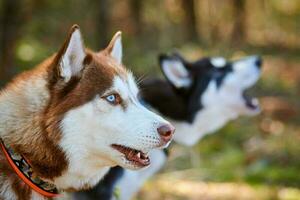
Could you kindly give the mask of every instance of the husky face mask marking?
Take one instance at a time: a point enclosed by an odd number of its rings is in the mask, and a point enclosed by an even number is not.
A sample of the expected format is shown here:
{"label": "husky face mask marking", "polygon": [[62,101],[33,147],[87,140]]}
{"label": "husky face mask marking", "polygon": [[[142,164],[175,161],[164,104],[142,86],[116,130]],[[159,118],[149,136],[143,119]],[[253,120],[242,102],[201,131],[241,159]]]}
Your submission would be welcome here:
{"label": "husky face mask marking", "polygon": [[[165,147],[169,144],[174,128],[166,121],[157,115],[151,112],[141,105],[137,99],[138,89],[132,74],[125,69],[121,62],[122,55],[121,34],[117,33],[107,48],[99,53],[87,52],[84,68],[77,67],[69,68],[70,63],[77,64],[76,56],[68,55],[64,55],[61,63],[61,75],[65,81],[71,81],[74,76],[80,76],[80,80],[71,92],[73,95],[79,94],[85,96],[85,102],[78,105],[67,112],[62,120],[61,127],[63,135],[61,145],[62,149],[66,151],[71,162],[77,162],[78,158],[87,163],[91,162],[95,164],[101,158],[99,163],[93,166],[109,165],[110,166],[119,165],[126,168],[135,169],[141,168],[151,164],[147,153],[152,149]],[[167,138],[158,131],[161,126],[168,126],[171,135]],[[82,45],[78,44],[68,48],[65,54],[70,53],[69,48],[80,55],[85,52],[77,49]],[[78,100],[83,97],[75,96],[71,97]],[[64,60],[64,57],[73,58],[69,60]],[[69,166],[77,166],[75,163]],[[73,40],[71,38],[70,46]]]}

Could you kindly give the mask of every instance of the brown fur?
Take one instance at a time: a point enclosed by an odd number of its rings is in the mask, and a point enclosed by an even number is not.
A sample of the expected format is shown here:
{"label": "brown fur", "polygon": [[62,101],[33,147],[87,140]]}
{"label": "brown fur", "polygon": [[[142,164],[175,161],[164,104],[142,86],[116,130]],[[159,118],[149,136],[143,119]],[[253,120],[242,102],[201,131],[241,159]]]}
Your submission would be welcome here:
{"label": "brown fur", "polygon": [[[84,61],[85,66],[80,75],[74,77],[66,83],[59,75],[59,64],[61,57],[66,50],[71,35],[78,26],[74,26],[71,30],[69,36],[59,52],[46,60],[40,65],[32,70],[21,74],[9,84],[0,94],[0,114],[1,112],[1,103],[4,109],[9,106],[16,112],[9,113],[11,118],[17,119],[15,127],[8,118],[8,123],[0,121],[0,137],[8,144],[27,159],[30,163],[34,171],[38,176],[51,180],[56,177],[61,176],[68,167],[68,162],[64,152],[57,146],[61,138],[61,132],[59,125],[66,112],[83,104],[89,101],[98,94],[101,95],[105,90],[111,86],[113,78],[117,73],[120,76],[126,76],[125,68],[117,67],[115,62],[109,55],[111,47],[99,53],[86,50],[87,55]],[[30,199],[31,192],[28,186],[24,185],[7,164],[0,164],[0,172],[6,175],[0,174],[0,191],[1,193],[1,181],[8,179],[14,192],[20,200],[25,200]],[[27,91],[31,87],[35,96],[31,96]],[[32,99],[38,99],[37,105],[32,105]],[[2,154],[0,151],[0,162],[4,163]],[[5,124],[3,130],[1,130],[1,123]],[[0,193],[0,199],[2,198]]]}

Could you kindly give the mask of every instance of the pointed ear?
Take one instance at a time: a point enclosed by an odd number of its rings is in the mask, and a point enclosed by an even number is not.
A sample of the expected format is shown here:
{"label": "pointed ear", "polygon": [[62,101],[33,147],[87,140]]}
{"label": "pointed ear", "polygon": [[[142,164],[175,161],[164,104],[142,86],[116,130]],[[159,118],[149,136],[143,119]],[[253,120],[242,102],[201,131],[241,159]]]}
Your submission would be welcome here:
{"label": "pointed ear", "polygon": [[123,52],[122,45],[122,35],[121,31],[118,31],[113,37],[108,46],[106,49],[111,56],[120,64],[122,63],[122,56]]}
{"label": "pointed ear", "polygon": [[59,63],[58,68],[59,66],[58,72],[60,77],[64,79],[65,82],[68,82],[71,78],[75,76],[79,76],[83,67],[83,62],[86,56],[85,49],[79,27],[78,25],[73,25],[71,29],[68,37],[60,52],[58,54]]}
{"label": "pointed ear", "polygon": [[165,55],[161,55],[159,58],[161,68],[163,73],[168,80],[174,87],[179,89],[182,88],[187,88],[191,85],[192,81],[191,77],[189,72],[184,65],[183,61],[180,58],[176,57],[170,57]]}

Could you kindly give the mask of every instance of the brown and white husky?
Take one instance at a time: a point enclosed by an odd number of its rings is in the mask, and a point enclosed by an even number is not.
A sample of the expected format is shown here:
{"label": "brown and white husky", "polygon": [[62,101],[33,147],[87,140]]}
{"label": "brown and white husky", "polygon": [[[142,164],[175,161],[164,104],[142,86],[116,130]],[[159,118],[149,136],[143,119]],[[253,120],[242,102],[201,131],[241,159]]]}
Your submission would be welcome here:
{"label": "brown and white husky", "polygon": [[161,117],[151,112],[141,105],[137,99],[138,89],[133,76],[122,64],[122,55],[121,32],[116,33],[107,48],[99,52],[94,52],[84,47],[79,27],[74,24],[67,39],[60,50],[37,67],[18,76],[0,92],[0,139],[2,151],[0,149],[0,200],[15,200],[46,199],[60,191],[77,190],[88,188],[98,183],[111,166],[117,165],[131,169],[140,169],[151,164],[147,153],[153,149],[166,147],[169,143],[174,132],[173,126]]}

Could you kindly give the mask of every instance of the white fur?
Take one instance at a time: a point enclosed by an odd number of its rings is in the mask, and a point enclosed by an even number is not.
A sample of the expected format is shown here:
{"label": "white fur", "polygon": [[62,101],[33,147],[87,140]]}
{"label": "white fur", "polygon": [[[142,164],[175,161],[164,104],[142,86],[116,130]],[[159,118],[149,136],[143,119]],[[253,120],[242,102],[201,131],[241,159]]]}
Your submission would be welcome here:
{"label": "white fur", "polygon": [[175,87],[180,88],[182,88],[187,87],[191,85],[191,80],[189,76],[189,74],[187,70],[183,64],[179,59],[164,59],[161,64],[162,65],[162,69],[164,72],[167,78],[173,83]]}
{"label": "white fur", "polygon": [[212,133],[221,128],[229,121],[237,118],[239,116],[235,113],[232,113],[230,109],[222,108],[222,106],[218,106],[210,109],[205,109],[201,112],[198,113],[195,118],[195,123],[191,124],[184,122],[173,122],[177,130],[177,131],[174,136],[174,141],[175,141],[180,144],[187,146],[192,146],[198,143],[200,139],[204,137],[206,135]]}
{"label": "white fur", "polygon": [[[257,114],[258,110],[251,110],[246,108],[244,100],[242,97],[242,91],[247,88],[255,84],[260,75],[260,70],[255,65],[256,57],[251,57],[235,62],[233,66],[233,72],[227,75],[219,88],[218,89],[215,81],[211,81],[202,96],[201,102],[203,107],[196,115],[193,123],[189,123],[181,121],[172,121],[172,124],[177,128],[174,137],[174,141],[185,146],[192,146],[199,142],[205,135],[210,134],[223,127],[228,122],[237,118],[241,115],[250,115]],[[153,157],[151,153],[152,164],[149,167],[138,172],[127,170],[125,170],[125,174],[118,183],[116,187],[121,191],[119,200],[129,200],[138,192],[140,188],[146,180],[157,172],[164,164],[167,160],[162,158],[158,153],[153,151]],[[162,155],[164,151],[157,150]]]}
{"label": "white fur", "polygon": [[86,55],[85,52],[84,46],[82,40],[81,34],[78,28],[72,34],[69,43],[63,56],[60,62],[60,73],[61,77],[63,77],[66,82],[70,80],[72,76],[75,76],[79,74],[82,69],[83,65],[83,61]]}
{"label": "white fur", "polygon": [[226,65],[226,61],[225,58],[221,57],[213,57],[215,58],[211,58],[210,61],[212,65],[218,68],[221,68],[225,66]]}
{"label": "white fur", "polygon": [[116,39],[113,46],[111,53],[111,55],[120,65],[122,62],[122,54],[123,56],[122,49],[122,41],[121,32],[117,32],[116,35]]}

